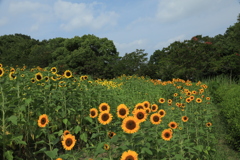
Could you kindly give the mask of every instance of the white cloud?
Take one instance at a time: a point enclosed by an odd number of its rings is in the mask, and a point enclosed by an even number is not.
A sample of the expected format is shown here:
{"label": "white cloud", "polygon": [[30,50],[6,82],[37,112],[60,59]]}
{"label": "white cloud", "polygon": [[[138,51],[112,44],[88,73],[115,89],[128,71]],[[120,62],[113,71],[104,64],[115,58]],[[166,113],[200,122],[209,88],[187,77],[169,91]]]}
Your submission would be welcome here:
{"label": "white cloud", "polygon": [[85,27],[89,27],[93,29],[99,29],[110,24],[111,25],[115,25],[117,17],[118,17],[116,13],[112,11],[107,11],[107,12],[97,7],[101,7],[101,4],[94,2],[89,4],[81,3],[73,3],[59,0],[59,1],[54,4],[54,10],[55,14],[58,19],[62,20],[61,28],[67,31],[71,31],[77,29]]}
{"label": "white cloud", "polygon": [[163,41],[157,43],[154,47],[155,51],[157,49],[162,49],[163,47],[167,47],[168,46],[172,43],[176,41],[183,41],[186,37],[186,35],[182,34],[183,35],[179,35],[175,37],[173,37],[171,38],[166,41],[163,42]]}
{"label": "white cloud", "polygon": [[120,56],[124,56],[126,52],[127,53],[130,53],[136,50],[137,49],[144,49],[144,46],[145,48],[147,44],[147,40],[145,39],[139,39],[128,43],[120,43],[114,42],[115,45],[118,50],[121,50]]}

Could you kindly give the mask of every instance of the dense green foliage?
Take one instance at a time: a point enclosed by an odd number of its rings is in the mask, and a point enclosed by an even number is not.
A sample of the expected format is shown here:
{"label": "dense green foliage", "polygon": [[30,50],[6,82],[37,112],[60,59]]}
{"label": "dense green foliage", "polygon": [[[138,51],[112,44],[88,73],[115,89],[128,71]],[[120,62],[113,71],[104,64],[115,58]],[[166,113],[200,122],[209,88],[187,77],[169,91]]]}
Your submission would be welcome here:
{"label": "dense green foliage", "polygon": [[177,78],[188,79],[197,81],[207,77],[212,77],[218,75],[228,75],[230,79],[240,78],[240,20],[239,15],[238,21],[227,29],[224,35],[219,34],[214,37],[212,37],[197,35],[188,40],[182,42],[176,41],[171,44],[167,47],[157,50],[151,54],[149,61],[144,49],[138,49],[130,53],[126,53],[122,58],[119,54],[112,40],[108,40],[107,38],[100,38],[93,35],[83,35],[82,37],[76,36],[70,39],[64,38],[57,38],[39,41],[34,39],[29,36],[21,34],[7,35],[0,36],[0,62],[5,66],[25,65],[31,68],[35,66],[46,67],[56,67],[63,71],[67,68],[77,74],[85,74],[90,75],[95,78],[111,78],[125,74],[130,75],[137,74],[140,76],[148,76],[155,79],[169,80],[173,78]]}

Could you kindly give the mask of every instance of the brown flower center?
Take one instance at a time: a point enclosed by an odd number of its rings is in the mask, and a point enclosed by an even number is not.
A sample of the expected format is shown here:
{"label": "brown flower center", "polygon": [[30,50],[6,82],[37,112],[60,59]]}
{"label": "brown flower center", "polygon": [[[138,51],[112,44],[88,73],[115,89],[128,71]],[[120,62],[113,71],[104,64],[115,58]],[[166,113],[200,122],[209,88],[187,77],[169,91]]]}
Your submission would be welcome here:
{"label": "brown flower center", "polygon": [[128,155],[125,160],[134,160],[134,157],[132,155]]}
{"label": "brown flower center", "polygon": [[72,73],[68,72],[67,71],[66,76],[71,76],[71,74]]}
{"label": "brown flower center", "polygon": [[41,80],[42,79],[41,75],[37,75],[36,78],[36,79]]}
{"label": "brown flower center", "polygon": [[104,113],[102,116],[102,121],[106,121],[110,118],[109,115],[110,114]]}
{"label": "brown flower center", "polygon": [[156,110],[156,106],[152,106],[152,110]]}
{"label": "brown flower center", "polygon": [[42,118],[41,121],[41,123],[42,125],[46,123],[46,118]]}
{"label": "brown flower center", "polygon": [[91,111],[91,116],[95,116],[96,114],[96,112],[95,111]]}
{"label": "brown flower center", "polygon": [[154,122],[159,122],[160,118],[158,116],[154,116],[153,119]]}
{"label": "brown flower center", "polygon": [[140,109],[144,109],[143,106],[138,106],[135,108]]}
{"label": "brown flower center", "polygon": [[104,105],[100,108],[102,108],[102,112],[103,111],[107,110],[107,106]]}
{"label": "brown flower center", "polygon": [[126,115],[126,109],[123,108],[119,110],[119,114],[123,116]]}
{"label": "brown flower center", "polygon": [[136,128],[136,122],[132,120],[128,120],[130,121],[127,121],[126,126],[127,129],[132,130]]}
{"label": "brown flower center", "polygon": [[141,120],[142,119],[144,118],[144,114],[141,112],[137,113],[137,116],[136,117]]}
{"label": "brown flower center", "polygon": [[169,138],[170,137],[170,133],[168,132],[167,131],[164,135],[165,138]]}
{"label": "brown flower center", "polygon": [[68,147],[72,145],[73,141],[71,138],[67,138],[65,142],[66,146],[68,146]]}

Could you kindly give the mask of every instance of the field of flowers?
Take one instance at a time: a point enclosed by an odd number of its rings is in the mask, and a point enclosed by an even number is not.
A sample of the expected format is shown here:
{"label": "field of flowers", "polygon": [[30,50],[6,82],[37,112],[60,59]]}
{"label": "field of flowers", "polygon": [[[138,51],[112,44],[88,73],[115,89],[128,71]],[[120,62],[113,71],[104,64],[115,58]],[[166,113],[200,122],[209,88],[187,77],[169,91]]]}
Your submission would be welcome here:
{"label": "field of flowers", "polygon": [[48,68],[42,68],[38,67],[29,69],[25,66],[21,67],[5,67],[0,64],[0,107],[1,111],[0,120],[0,148],[3,154],[3,159],[56,159],[95,160],[99,159],[106,160],[144,160],[149,159],[153,160],[168,159],[212,159],[211,155],[215,152],[216,138],[214,132],[212,101],[208,91],[208,86],[200,82],[196,83],[179,79],[164,82],[143,77],[123,75],[111,80],[93,79],[86,75],[74,75],[70,70],[66,70],[64,73],[60,74],[56,67]]}

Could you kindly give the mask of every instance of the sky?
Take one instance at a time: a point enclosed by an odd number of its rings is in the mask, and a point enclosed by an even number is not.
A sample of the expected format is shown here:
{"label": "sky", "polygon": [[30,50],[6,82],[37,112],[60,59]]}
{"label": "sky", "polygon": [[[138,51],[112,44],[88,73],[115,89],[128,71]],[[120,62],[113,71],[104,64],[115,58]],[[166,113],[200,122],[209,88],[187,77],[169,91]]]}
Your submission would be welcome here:
{"label": "sky", "polygon": [[181,41],[188,40],[197,35],[208,36],[213,37],[219,34],[224,34],[227,28],[237,22],[237,18],[240,11],[240,0],[95,0],[5,0],[0,0],[0,36],[18,33],[28,35],[37,40],[52,39],[57,37],[72,38],[75,36],[82,36],[88,34],[92,34],[100,38],[107,38],[113,41],[120,56],[136,51],[136,49],[144,49],[148,56],[152,55],[154,51],[168,46],[175,41]]}

